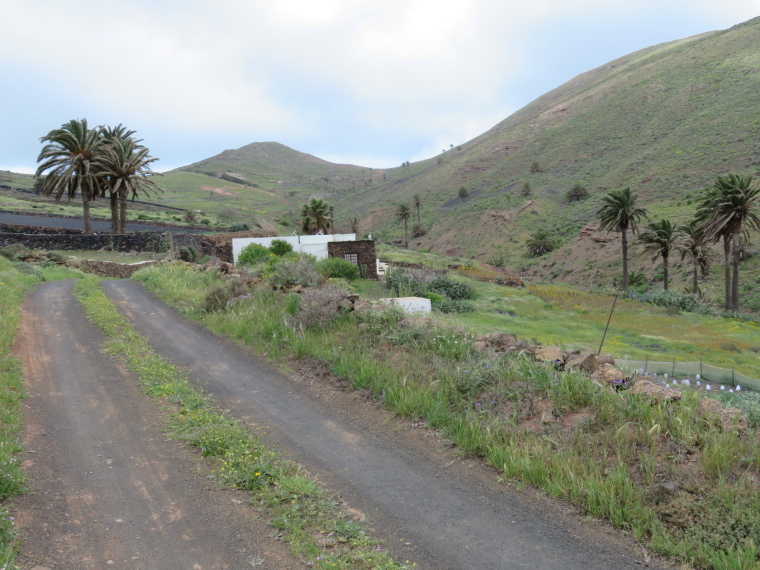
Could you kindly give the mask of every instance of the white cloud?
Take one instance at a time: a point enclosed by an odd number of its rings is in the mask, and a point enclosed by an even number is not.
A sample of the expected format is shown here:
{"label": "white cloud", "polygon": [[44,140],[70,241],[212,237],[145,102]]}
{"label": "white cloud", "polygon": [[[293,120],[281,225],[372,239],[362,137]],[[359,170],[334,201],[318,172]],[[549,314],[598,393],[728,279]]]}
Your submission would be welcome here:
{"label": "white cloud", "polygon": [[[635,3],[600,0],[534,0],[527,2],[496,0],[462,0],[444,3],[433,0],[203,0],[180,2],[76,0],[3,0],[3,17],[10,23],[0,36],[0,62],[8,62],[43,80],[53,98],[60,88],[74,94],[84,110],[98,108],[131,124],[134,117],[159,129],[175,132],[178,147],[209,133],[229,132],[259,140],[315,141],[329,131],[338,146],[341,132],[366,133],[367,148],[335,148],[332,154],[395,163],[410,157],[394,157],[373,145],[388,134],[421,140],[426,148],[404,153],[430,156],[482,133],[526,101],[508,99],[516,88],[513,78],[525,73],[534,46],[551,46],[555,39],[536,34],[537,25],[572,18],[625,20],[639,14],[653,17],[668,10],[715,22],[715,30],[756,16],[757,0],[643,0]],[[18,112],[41,113],[46,109],[22,109]],[[354,145],[362,136],[344,137]],[[72,117],[52,119],[53,126]]]}
{"label": "white cloud", "polygon": [[4,170],[16,173],[25,174],[34,174],[36,171],[36,169],[31,167],[25,166],[4,166],[0,165],[0,170]]}

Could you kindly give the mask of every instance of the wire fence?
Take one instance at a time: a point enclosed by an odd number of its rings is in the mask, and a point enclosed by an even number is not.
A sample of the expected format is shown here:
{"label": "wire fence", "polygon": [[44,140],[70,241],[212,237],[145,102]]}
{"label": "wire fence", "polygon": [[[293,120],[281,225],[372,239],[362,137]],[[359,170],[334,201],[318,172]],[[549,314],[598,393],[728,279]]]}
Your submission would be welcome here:
{"label": "wire fence", "polygon": [[663,362],[644,360],[622,360],[616,359],[616,366],[649,374],[657,373],[659,375],[667,374],[672,377],[695,379],[698,373],[702,380],[731,387],[741,386],[742,389],[748,389],[760,391],[760,379],[751,377],[734,370],[710,365],[701,361],[693,362],[682,362],[674,360],[669,362]]}

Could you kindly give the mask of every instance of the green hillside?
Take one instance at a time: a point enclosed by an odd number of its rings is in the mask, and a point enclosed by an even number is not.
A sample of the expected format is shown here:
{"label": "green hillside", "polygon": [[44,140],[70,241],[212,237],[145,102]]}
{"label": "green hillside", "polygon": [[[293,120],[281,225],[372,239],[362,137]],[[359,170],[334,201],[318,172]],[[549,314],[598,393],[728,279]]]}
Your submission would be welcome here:
{"label": "green hillside", "polygon": [[[620,271],[618,236],[601,234],[588,227],[608,190],[633,187],[653,220],[666,217],[681,223],[692,215],[700,191],[723,173],[760,174],[760,132],[757,94],[760,90],[760,17],[724,31],[708,33],[640,50],[583,74],[535,100],[482,135],[425,161],[383,170],[331,163],[273,142],[250,144],[168,173],[157,182],[165,191],[153,201],[202,211],[215,227],[239,221],[288,234],[297,227],[299,207],[311,197],[323,198],[334,207],[339,230],[353,216],[362,219],[362,230],[385,242],[402,240],[404,227],[395,220],[395,207],[418,194],[422,197],[421,224],[427,233],[410,240],[410,247],[445,254],[456,258],[488,260],[498,255],[510,270],[536,280],[560,280],[578,284],[609,284]],[[742,298],[749,301],[747,308],[760,310],[759,264],[751,245],[745,253]],[[562,246],[539,259],[526,256],[525,239],[537,229],[549,230]],[[644,271],[649,278],[657,278],[657,264],[640,254],[634,239],[631,268]],[[721,266],[716,264],[703,286],[718,301],[721,293]],[[577,183],[588,189],[588,199],[567,203],[565,194]],[[676,288],[686,283],[686,271],[675,258],[672,274]],[[469,195],[464,201],[457,196],[463,186]]]}

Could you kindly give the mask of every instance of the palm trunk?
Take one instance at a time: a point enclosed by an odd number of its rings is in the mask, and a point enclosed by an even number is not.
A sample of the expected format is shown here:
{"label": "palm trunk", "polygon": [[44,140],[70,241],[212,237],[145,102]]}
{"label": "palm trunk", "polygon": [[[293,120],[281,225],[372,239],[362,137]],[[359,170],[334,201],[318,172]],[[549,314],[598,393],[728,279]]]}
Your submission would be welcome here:
{"label": "palm trunk", "polygon": [[89,206],[90,198],[89,193],[83,189],[82,193],[83,211],[84,230],[84,234],[92,234],[92,231]]}
{"label": "palm trunk", "polygon": [[693,257],[692,255],[693,263],[693,281],[692,292],[695,296],[697,294],[698,286],[698,273],[699,263],[698,258],[695,254]]}
{"label": "palm trunk", "polygon": [[417,223],[420,224],[420,207],[418,206],[416,206],[417,214]]}
{"label": "palm trunk", "polygon": [[725,297],[724,310],[727,311],[732,309],[732,297],[731,276],[730,257],[731,237],[730,233],[723,236],[724,248],[724,256],[725,268],[724,272],[725,286]]}
{"label": "palm trunk", "polygon": [[623,266],[622,289],[625,293],[628,291],[628,249],[626,229],[621,230],[622,238],[622,256]]}
{"label": "palm trunk", "polygon": [[119,233],[118,201],[118,193],[111,193],[110,197],[111,219],[111,233],[115,234]]}
{"label": "palm trunk", "polygon": [[119,194],[119,234],[126,234],[126,221],[127,199],[127,192],[124,188]]}
{"label": "palm trunk", "polygon": [[733,234],[733,274],[731,286],[732,290],[731,307],[732,310],[738,312],[739,310],[739,268],[741,253],[740,235],[738,232]]}
{"label": "palm trunk", "polygon": [[406,219],[404,220],[405,228],[405,248],[408,249],[408,234],[407,227],[408,223]]}
{"label": "palm trunk", "polygon": [[664,291],[668,291],[669,280],[669,276],[668,269],[669,271],[668,261],[668,255],[663,255],[663,261],[664,283]]}

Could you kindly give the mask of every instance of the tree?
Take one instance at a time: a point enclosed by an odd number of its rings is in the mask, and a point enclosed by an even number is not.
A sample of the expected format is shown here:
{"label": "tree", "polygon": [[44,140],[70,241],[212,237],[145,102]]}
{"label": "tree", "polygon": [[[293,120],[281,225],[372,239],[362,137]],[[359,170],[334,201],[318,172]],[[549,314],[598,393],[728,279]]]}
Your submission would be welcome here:
{"label": "tree", "polygon": [[709,245],[709,241],[699,221],[694,218],[679,227],[680,236],[675,245],[676,250],[680,252],[680,257],[682,261],[688,256],[692,259],[692,293],[697,295],[698,289],[698,277],[699,269],[702,268],[703,272],[709,267],[712,251]]}
{"label": "tree", "polygon": [[417,216],[417,223],[420,224],[420,209],[423,204],[423,202],[422,198],[420,194],[414,194],[413,197],[413,206],[415,207]]}
{"label": "tree", "polygon": [[525,197],[529,197],[532,193],[532,188],[530,182],[526,182],[522,185],[521,190],[521,195]]}
{"label": "tree", "polygon": [[395,213],[397,220],[404,223],[404,236],[405,248],[408,248],[408,221],[411,216],[411,208],[406,203],[402,203],[397,205]]}
{"label": "tree", "polygon": [[671,252],[675,247],[675,243],[678,236],[678,231],[674,223],[666,219],[649,224],[646,231],[639,236],[639,240],[645,245],[644,252],[654,254],[653,261],[662,256],[663,262],[664,284],[664,291],[668,290],[669,279],[668,268],[669,256]]}
{"label": "tree", "polygon": [[162,191],[149,177],[159,174],[150,170],[150,164],[158,159],[149,156],[149,149],[141,145],[130,136],[113,136],[102,149],[103,154],[100,174],[106,182],[111,196],[112,210],[112,230],[113,222],[116,218],[113,206],[118,198],[119,210],[115,233],[126,233],[126,213],[128,197],[137,198],[141,191],[146,194],[151,190]]}
{"label": "tree", "polygon": [[537,230],[530,235],[526,243],[526,247],[530,256],[535,257],[539,257],[556,249],[558,245],[557,241],[545,230]]}
{"label": "tree", "polygon": [[458,198],[459,196],[460,200],[465,201],[469,196],[470,195],[468,190],[467,189],[463,184],[459,189],[458,194]]}
{"label": "tree", "polygon": [[725,268],[725,310],[739,311],[739,265],[741,257],[740,236],[748,237],[749,230],[760,231],[760,218],[758,209],[760,205],[760,188],[752,186],[752,177],[730,174],[726,177],[718,177],[713,185],[705,191],[698,206],[696,217],[701,223],[708,238],[714,243],[723,239]]}
{"label": "tree", "polygon": [[39,164],[35,176],[40,176],[47,171],[42,187],[42,195],[55,194],[56,201],[60,200],[64,193],[72,200],[77,194],[81,194],[83,207],[84,233],[88,234],[92,233],[89,205],[98,188],[96,179],[102,157],[101,152],[103,141],[97,129],[88,129],[87,119],[75,119],[41,137],[40,141],[46,143],[37,159]]}
{"label": "tree", "polygon": [[303,205],[301,211],[301,223],[303,231],[312,234],[318,234],[321,230],[324,234],[332,225],[332,213],[330,208],[326,202],[320,199],[312,198],[309,202]]}
{"label": "tree", "polygon": [[601,230],[621,232],[622,241],[623,274],[621,287],[624,292],[628,290],[628,251],[627,232],[629,228],[634,235],[639,231],[637,226],[642,218],[647,218],[646,211],[636,205],[638,195],[629,188],[617,191],[612,191],[602,198],[603,204],[596,214]]}
{"label": "tree", "polygon": [[351,218],[347,221],[347,225],[351,233],[359,234],[361,229],[361,221],[357,216]]}

